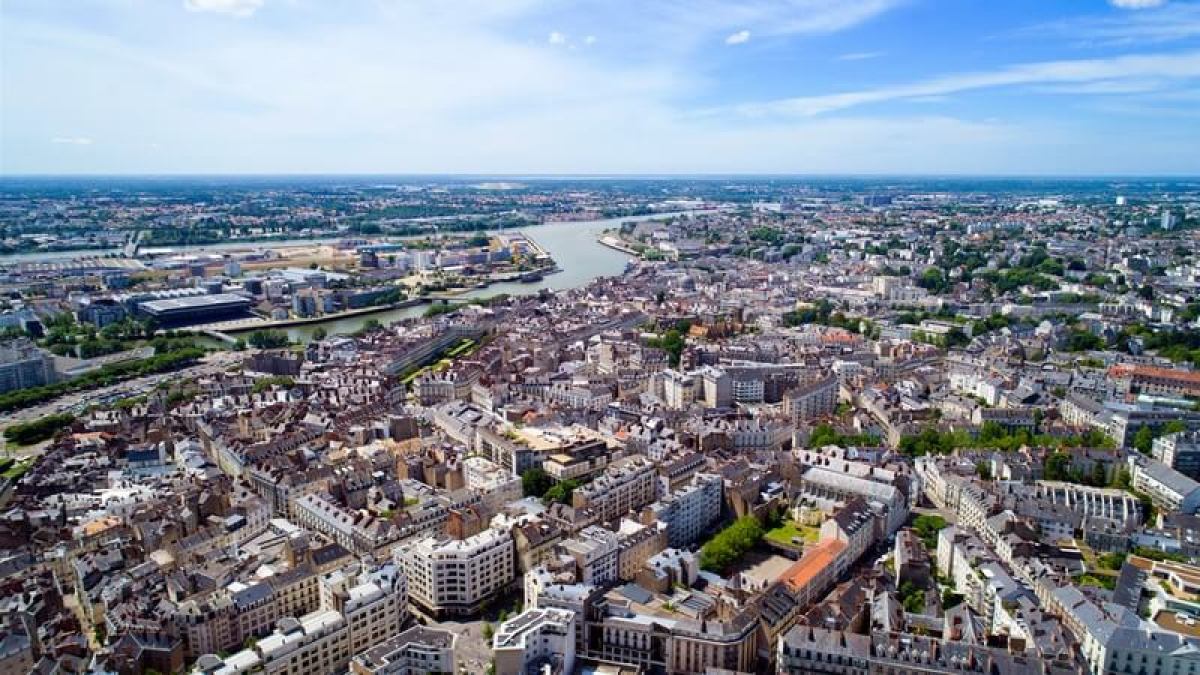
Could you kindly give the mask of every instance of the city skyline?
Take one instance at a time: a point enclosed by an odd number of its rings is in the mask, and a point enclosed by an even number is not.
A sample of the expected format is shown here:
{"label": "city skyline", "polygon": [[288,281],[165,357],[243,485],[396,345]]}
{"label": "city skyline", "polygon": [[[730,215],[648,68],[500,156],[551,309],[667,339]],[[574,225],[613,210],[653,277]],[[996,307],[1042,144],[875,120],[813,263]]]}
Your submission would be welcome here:
{"label": "city skyline", "polygon": [[916,0],[660,3],[563,3],[523,0],[442,4],[399,2],[361,3],[339,12],[305,0],[188,0],[158,3],[98,0],[71,4],[17,2],[4,4],[0,174],[324,174],[625,175],[629,174],[1066,175],[1193,175],[1199,173],[1197,124],[1200,70],[1200,3],[1144,0],[1074,3],[950,3]]}

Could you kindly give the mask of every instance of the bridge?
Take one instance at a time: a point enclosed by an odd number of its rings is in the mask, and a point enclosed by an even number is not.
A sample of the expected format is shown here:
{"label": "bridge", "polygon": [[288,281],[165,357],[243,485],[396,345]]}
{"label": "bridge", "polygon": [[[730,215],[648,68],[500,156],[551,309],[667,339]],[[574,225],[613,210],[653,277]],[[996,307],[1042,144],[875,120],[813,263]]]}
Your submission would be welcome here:
{"label": "bridge", "polygon": [[237,338],[215,329],[207,328],[198,331],[202,334],[206,336],[225,343],[231,345],[237,344]]}

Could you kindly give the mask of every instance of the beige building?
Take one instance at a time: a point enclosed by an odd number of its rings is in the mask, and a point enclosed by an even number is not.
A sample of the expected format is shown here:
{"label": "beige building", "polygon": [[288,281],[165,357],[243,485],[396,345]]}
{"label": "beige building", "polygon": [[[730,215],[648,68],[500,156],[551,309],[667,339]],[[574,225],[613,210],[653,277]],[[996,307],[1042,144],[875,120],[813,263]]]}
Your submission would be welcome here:
{"label": "beige building", "polygon": [[403,544],[395,548],[395,557],[407,576],[411,600],[422,609],[437,616],[452,615],[467,615],[475,613],[511,584],[515,577],[514,544],[510,533],[489,529],[460,541],[443,537],[426,537],[410,544]]}

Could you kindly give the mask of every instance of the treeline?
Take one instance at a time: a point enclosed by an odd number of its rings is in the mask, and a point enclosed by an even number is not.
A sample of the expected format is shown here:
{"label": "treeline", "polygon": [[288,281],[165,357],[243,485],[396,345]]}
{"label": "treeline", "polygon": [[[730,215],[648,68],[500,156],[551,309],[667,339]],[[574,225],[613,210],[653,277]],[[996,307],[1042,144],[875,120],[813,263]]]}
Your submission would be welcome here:
{"label": "treeline", "polygon": [[1066,436],[1058,436],[1034,433],[1024,429],[1010,430],[995,422],[983,423],[976,437],[965,431],[940,431],[931,427],[925,429],[918,434],[902,437],[898,449],[902,454],[913,457],[931,454],[949,454],[958,448],[979,449],[992,449],[1006,451],[1016,450],[1024,446],[1039,447],[1114,447],[1113,440],[1101,432],[1094,430]]}
{"label": "treeline", "polygon": [[12,411],[49,401],[65,394],[93,389],[116,384],[124,380],[177,369],[200,358],[206,352],[201,348],[190,346],[159,354],[149,358],[109,364],[66,381],[4,393],[0,397],[0,412]]}
{"label": "treeline", "polygon": [[46,416],[24,423],[13,424],[5,430],[4,435],[8,441],[21,445],[27,445],[51,438],[60,430],[68,427],[76,420],[72,414],[56,414]]}
{"label": "treeline", "polygon": [[839,328],[855,333],[862,333],[869,337],[876,335],[875,324],[867,319],[848,317],[841,312],[835,312],[833,304],[826,299],[820,299],[813,306],[788,312],[783,315],[785,325],[793,327],[811,324],[816,324]]}

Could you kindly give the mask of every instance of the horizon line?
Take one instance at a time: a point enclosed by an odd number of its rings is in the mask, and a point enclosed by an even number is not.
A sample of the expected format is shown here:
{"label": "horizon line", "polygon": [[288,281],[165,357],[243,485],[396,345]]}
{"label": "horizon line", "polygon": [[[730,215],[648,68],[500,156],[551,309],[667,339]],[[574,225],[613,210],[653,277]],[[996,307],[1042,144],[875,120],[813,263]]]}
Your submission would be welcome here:
{"label": "horizon line", "polygon": [[828,172],[824,173],[733,172],[662,173],[578,172],[543,173],[531,172],[497,173],[448,172],[228,172],[91,173],[0,173],[0,181],[39,179],[147,179],[246,178],[445,178],[468,179],[493,178],[537,180],[656,179],[790,178],[817,179],[840,178],[964,179],[1036,179],[1061,180],[1068,179],[1101,180],[1127,179],[1140,180],[1166,179],[1175,180],[1200,180],[1200,173],[953,173]]}

